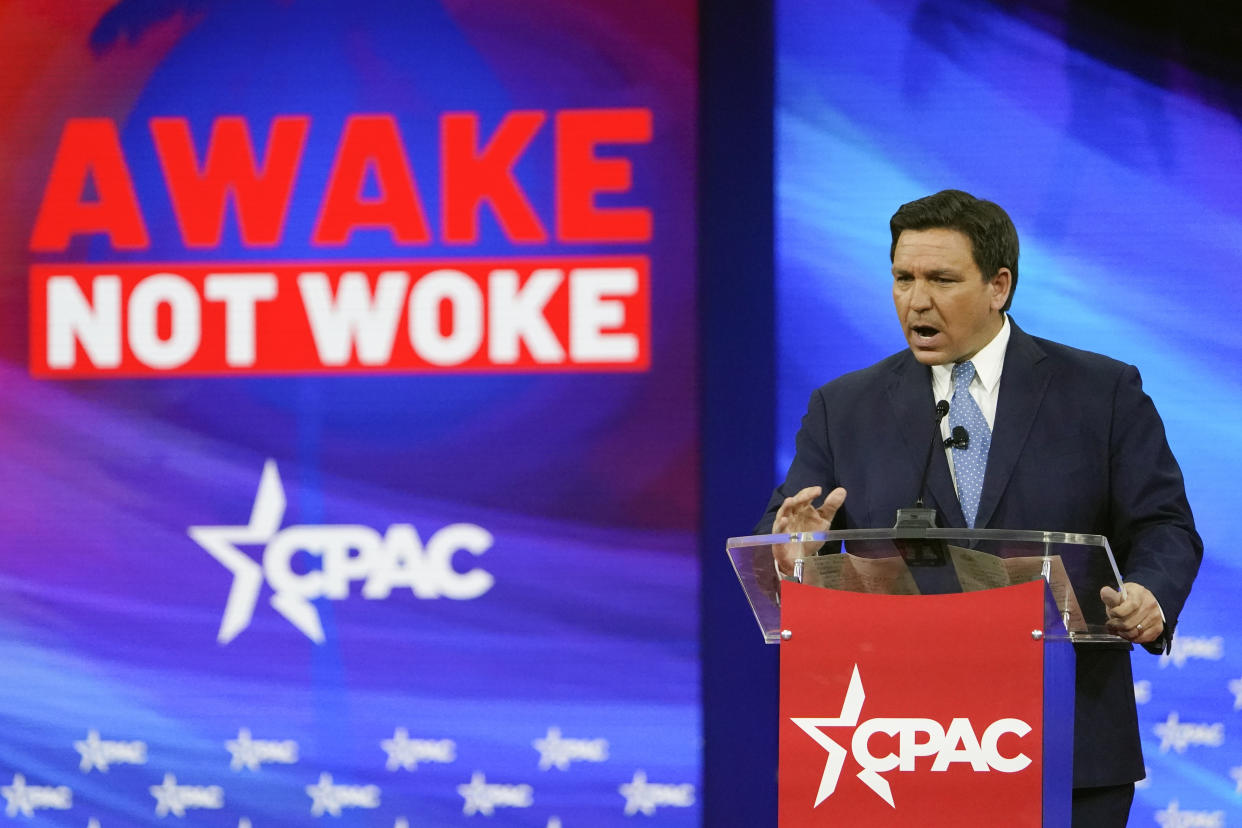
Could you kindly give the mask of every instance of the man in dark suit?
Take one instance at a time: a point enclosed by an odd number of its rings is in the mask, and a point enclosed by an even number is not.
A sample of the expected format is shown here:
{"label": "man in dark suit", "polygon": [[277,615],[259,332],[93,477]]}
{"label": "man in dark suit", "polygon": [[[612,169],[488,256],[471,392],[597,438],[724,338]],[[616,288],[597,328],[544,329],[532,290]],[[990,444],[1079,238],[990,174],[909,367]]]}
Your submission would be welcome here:
{"label": "man in dark suit", "polygon": [[[924,497],[945,527],[1036,529],[1106,535],[1125,579],[1125,591],[1102,590],[1112,632],[1157,653],[1166,648],[1203,554],[1178,466],[1168,446],[1163,425],[1133,366],[1025,334],[1007,315],[1017,281],[1018,237],[1010,218],[998,205],[949,189],[902,206],[891,219],[893,299],[909,348],[862,370],[842,376],[815,391],[797,437],[795,459],[756,531],[777,533],[892,526],[897,508],[909,506],[917,497],[936,400],[951,400],[950,415],[941,423],[947,439],[955,423],[968,430],[974,449],[960,445],[934,453]],[[1144,777],[1128,644],[1077,646],[1073,819],[1075,828],[1125,826],[1137,779]],[[777,565],[785,574],[792,570],[792,550],[777,550]]]}

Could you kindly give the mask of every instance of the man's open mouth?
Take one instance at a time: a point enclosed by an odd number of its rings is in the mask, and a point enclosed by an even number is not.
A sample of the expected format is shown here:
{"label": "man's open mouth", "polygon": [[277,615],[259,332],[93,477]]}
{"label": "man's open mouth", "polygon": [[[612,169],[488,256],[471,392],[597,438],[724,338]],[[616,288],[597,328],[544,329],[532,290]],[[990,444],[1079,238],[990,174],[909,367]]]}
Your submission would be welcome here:
{"label": "man's open mouth", "polygon": [[940,332],[937,328],[929,326],[913,326],[911,330],[918,335],[925,338],[932,338]]}

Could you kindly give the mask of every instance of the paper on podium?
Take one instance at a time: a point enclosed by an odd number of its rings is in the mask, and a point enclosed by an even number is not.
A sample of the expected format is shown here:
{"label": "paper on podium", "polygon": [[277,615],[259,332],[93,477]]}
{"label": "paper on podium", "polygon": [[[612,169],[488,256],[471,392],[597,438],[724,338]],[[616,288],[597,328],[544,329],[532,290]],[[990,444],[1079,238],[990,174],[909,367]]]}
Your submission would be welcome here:
{"label": "paper on podium", "polygon": [[810,585],[843,591],[876,594],[903,595],[917,595],[921,593],[904,559],[898,556],[876,558],[856,555],[847,552],[804,559],[802,582]]}
{"label": "paper on podium", "polygon": [[[1056,555],[1001,558],[988,553],[959,546],[948,545],[949,560],[961,592],[973,592],[1018,584],[1040,579],[1046,580],[1068,628],[1081,628],[1086,624],[1061,556]],[[918,595],[922,593],[905,560],[899,555],[876,557],[856,555],[848,552],[807,558],[803,560],[802,582],[814,586],[851,592],[896,595]]]}

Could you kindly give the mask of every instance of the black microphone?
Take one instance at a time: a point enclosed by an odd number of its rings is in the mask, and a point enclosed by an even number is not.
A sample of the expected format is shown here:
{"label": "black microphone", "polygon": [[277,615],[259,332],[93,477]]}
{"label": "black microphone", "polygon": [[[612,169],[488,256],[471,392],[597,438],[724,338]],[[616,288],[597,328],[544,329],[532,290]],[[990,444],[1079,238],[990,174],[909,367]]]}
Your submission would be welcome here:
{"label": "black microphone", "polygon": [[936,514],[934,509],[924,507],[923,494],[935,448],[943,444],[940,435],[940,421],[949,413],[950,403],[944,399],[936,403],[934,414],[933,437],[929,444],[919,485],[915,506],[898,510],[895,528],[933,528],[936,520]]}
{"label": "black microphone", "polygon": [[963,425],[953,427],[950,437],[944,440],[943,444],[945,448],[951,448],[968,449],[969,445],[969,434]]}

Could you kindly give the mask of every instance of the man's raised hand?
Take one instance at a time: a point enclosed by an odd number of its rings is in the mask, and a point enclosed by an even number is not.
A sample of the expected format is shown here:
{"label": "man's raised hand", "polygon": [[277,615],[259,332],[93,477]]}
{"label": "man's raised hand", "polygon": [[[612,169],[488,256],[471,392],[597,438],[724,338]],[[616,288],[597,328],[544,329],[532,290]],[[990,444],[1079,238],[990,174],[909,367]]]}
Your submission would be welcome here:
{"label": "man's raised hand", "polygon": [[[813,505],[813,501],[822,494],[822,486],[812,486],[803,489],[782,502],[775,517],[772,531],[776,534],[828,531],[834,516],[844,502],[847,492],[843,487],[833,489],[818,508]],[[797,543],[773,544],[773,553],[778,569],[783,576],[792,575],[794,560],[812,555],[818,550],[810,544]]]}

